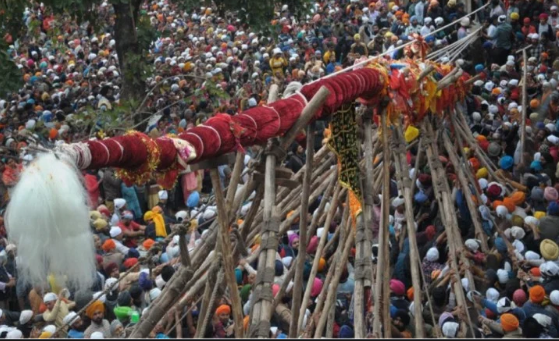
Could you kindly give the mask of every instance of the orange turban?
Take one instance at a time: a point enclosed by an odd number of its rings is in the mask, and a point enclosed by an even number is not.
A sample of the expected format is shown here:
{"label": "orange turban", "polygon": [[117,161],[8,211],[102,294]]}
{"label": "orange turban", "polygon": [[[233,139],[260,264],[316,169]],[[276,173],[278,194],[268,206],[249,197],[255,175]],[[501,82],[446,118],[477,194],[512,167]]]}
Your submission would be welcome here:
{"label": "orange turban", "polygon": [[142,243],[144,244],[142,244],[146,251],[147,250],[148,250],[154,245],[155,241],[151,239],[147,239]]}
{"label": "orange turban", "polygon": [[478,135],[476,138],[476,139],[478,142],[487,141],[487,138],[483,135]]}
{"label": "orange turban", "polygon": [[103,251],[108,252],[115,249],[116,247],[116,246],[115,242],[111,239],[107,239],[103,244],[102,247]]}
{"label": "orange turban", "polygon": [[407,290],[406,295],[408,299],[408,300],[413,301],[414,297],[414,291],[413,287],[411,287]]}
{"label": "orange turban", "polygon": [[545,292],[544,288],[540,285],[536,285],[529,289],[529,297],[531,301],[535,303],[539,303],[543,302],[545,296]]}
{"label": "orange turban", "polygon": [[216,310],[216,315],[226,314],[230,314],[231,313],[231,309],[229,305],[227,305],[223,304],[225,305],[220,305]]}
{"label": "orange turban", "polygon": [[508,313],[506,313],[501,315],[500,319],[501,321],[501,325],[504,332],[510,332],[518,329],[519,325],[519,321],[515,315]]}
{"label": "orange turban", "polygon": [[245,331],[245,332],[249,330],[248,329],[250,317],[249,315],[248,315],[244,317],[243,322],[243,327]]}
{"label": "orange turban", "polygon": [[91,304],[86,310],[86,316],[87,316],[91,319],[92,319],[94,314],[99,311],[101,311],[104,315],[105,309],[104,304],[99,300],[97,300]]}
{"label": "orange turban", "polygon": [[326,266],[326,261],[325,259],[321,257],[319,261],[318,267],[318,271],[320,272],[324,270]]}
{"label": "orange turban", "polygon": [[51,139],[55,139],[57,137],[58,133],[57,129],[53,128],[49,131],[49,138]]}
{"label": "orange turban", "polygon": [[503,201],[503,205],[506,207],[509,212],[510,213],[511,213],[515,210],[516,206],[515,203],[512,198],[508,197],[505,197]]}
{"label": "orange turban", "polygon": [[475,158],[470,158],[469,161],[471,165],[475,172],[477,172],[479,169],[481,165],[478,159],[474,157]]}
{"label": "orange turban", "polygon": [[512,201],[514,202],[516,206],[523,204],[526,198],[526,197],[525,193],[520,191],[515,191],[511,196]]}
{"label": "orange turban", "polygon": [[530,269],[530,273],[534,276],[539,277],[541,276],[541,272],[539,268],[540,267],[534,267]]}
{"label": "orange turban", "polygon": [[540,104],[539,100],[537,99],[532,99],[530,102],[530,107],[533,109],[538,108]]}
{"label": "orange turban", "polygon": [[498,206],[504,205],[503,204],[503,202],[499,200],[495,200],[492,204],[493,211],[494,210],[496,210]]}

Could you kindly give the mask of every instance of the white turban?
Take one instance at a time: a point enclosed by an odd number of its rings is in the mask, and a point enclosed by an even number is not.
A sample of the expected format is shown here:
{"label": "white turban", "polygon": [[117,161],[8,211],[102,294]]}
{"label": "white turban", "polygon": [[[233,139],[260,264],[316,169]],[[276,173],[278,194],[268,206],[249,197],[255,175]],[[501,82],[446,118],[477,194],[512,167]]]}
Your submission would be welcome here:
{"label": "white turban", "polygon": [[439,252],[437,248],[433,247],[427,251],[426,258],[428,261],[433,262],[437,261],[439,258]]}
{"label": "white turban", "polygon": [[13,329],[7,333],[6,338],[7,339],[22,339],[23,337],[23,333],[18,329]]}
{"label": "white turban", "polygon": [[[52,302],[57,300],[57,298],[56,294],[50,292],[46,294],[45,293],[43,300],[44,303]],[[0,316],[2,316],[1,313]]]}
{"label": "white turban", "polygon": [[548,316],[541,313],[536,313],[538,314],[534,314],[533,317],[543,328],[547,328],[552,325],[552,321],[551,317]]}
{"label": "white turban", "polygon": [[108,288],[108,293],[111,294],[117,287],[116,285],[118,281],[116,278],[109,278],[105,281],[104,290],[107,290]]}
{"label": "white turban", "polygon": [[498,291],[494,288],[492,287],[486,290],[486,298],[490,301],[494,303],[497,303],[499,299],[500,295]]}
{"label": "white turban", "polygon": [[117,198],[115,199],[114,200],[114,204],[115,208],[119,209],[123,208],[126,204],[126,200],[122,198]]}
{"label": "white turban", "polygon": [[552,304],[556,306],[558,306],[559,304],[559,290],[553,290],[550,295],[549,297]]}
{"label": "white turban", "polygon": [[400,197],[395,198],[392,203],[392,206],[395,208],[399,207],[399,206],[404,204],[405,201],[403,197],[402,196],[398,196]]}
{"label": "white turban", "polygon": [[525,237],[526,233],[523,228],[517,226],[513,226],[511,229],[511,236],[516,239],[522,239]]}
{"label": "white turban", "polygon": [[99,291],[99,292],[94,293],[92,297],[93,300],[98,300],[102,303],[104,304],[106,301],[106,295],[103,294],[103,291]]}
{"label": "white turban", "polygon": [[536,226],[540,225],[539,224],[539,220],[536,218],[532,216],[527,216],[524,218],[524,222],[527,224],[532,224]]}
{"label": "white turban", "polygon": [[214,210],[210,209],[206,209],[203,214],[203,218],[206,220],[212,219],[212,218],[216,216],[216,212]]}
{"label": "white turban", "polygon": [[444,336],[450,338],[455,338],[458,330],[459,328],[459,324],[455,322],[450,321],[445,323],[444,323],[442,327],[442,331]]}
{"label": "white turban", "polygon": [[52,334],[54,334],[56,331],[56,326],[51,324],[52,325],[48,325],[46,326],[41,330],[44,332],[48,332]]}
{"label": "white turban", "polygon": [[465,241],[465,246],[473,252],[477,252],[478,251],[480,246],[477,240],[473,239],[469,239]]}
{"label": "white turban", "polygon": [[23,310],[20,315],[19,320],[20,325],[23,325],[29,322],[33,316],[33,311],[31,310]]}
{"label": "white turban", "polygon": [[524,256],[526,260],[538,260],[540,259],[540,255],[538,253],[531,251],[527,251]]}
{"label": "white turban", "polygon": [[175,217],[178,222],[182,222],[183,221],[188,217],[188,213],[186,211],[182,210],[175,214]]}
{"label": "white turban", "polygon": [[291,264],[293,260],[293,257],[289,256],[282,258],[282,263],[287,267],[289,267]]}
{"label": "white turban", "polygon": [[497,205],[496,212],[497,216],[502,217],[500,218],[504,218],[506,217],[508,213],[508,209],[504,206],[503,205],[499,205],[498,207]]}
{"label": "white turban", "polygon": [[79,315],[75,312],[71,311],[73,312],[68,313],[63,319],[63,323],[70,326],[75,322],[80,319]]}
{"label": "white turban", "polygon": [[516,307],[515,303],[511,301],[508,297],[502,297],[497,303],[497,310],[500,314],[505,313],[515,308],[517,308]]}
{"label": "white turban", "polygon": [[497,278],[498,276],[499,283],[503,284],[507,282],[509,279],[509,275],[508,271],[507,271],[503,269],[498,269],[497,274]]}
{"label": "white turban", "polygon": [[152,302],[161,294],[161,290],[158,288],[154,288],[149,291],[149,297],[151,302]]}
{"label": "white turban", "polygon": [[122,229],[120,227],[116,226],[112,226],[109,232],[109,233],[112,239],[116,237],[122,233]]}

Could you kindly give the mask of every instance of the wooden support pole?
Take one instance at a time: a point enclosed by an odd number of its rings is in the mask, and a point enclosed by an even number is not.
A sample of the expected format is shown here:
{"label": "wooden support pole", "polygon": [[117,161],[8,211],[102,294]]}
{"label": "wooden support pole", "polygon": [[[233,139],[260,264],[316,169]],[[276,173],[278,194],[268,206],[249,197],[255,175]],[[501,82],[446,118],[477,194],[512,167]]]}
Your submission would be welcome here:
{"label": "wooden support pole", "polygon": [[299,330],[303,329],[303,324],[305,312],[307,308],[311,293],[314,280],[318,271],[318,267],[323,251],[324,247],[326,243],[328,234],[328,230],[338,206],[337,203],[341,196],[342,188],[338,183],[334,192],[331,205],[327,215],[325,226],[325,230],[320,238],[315,257],[313,261],[311,272],[309,276],[304,294],[300,308],[299,317],[297,322]]}
{"label": "wooden support pole", "polygon": [[328,294],[324,305],[323,314],[321,315],[314,334],[314,338],[321,338],[328,316],[328,313],[331,307],[334,303],[336,299],[336,293],[340,278],[344,268],[346,265],[349,253],[354,243],[354,239],[355,235],[352,230],[351,225],[351,221],[349,221],[353,218],[349,215],[346,225],[347,237],[343,246],[343,252],[339,260],[336,265],[332,281],[328,289]]}
{"label": "wooden support pole", "polygon": [[232,304],[232,313],[235,326],[235,335],[238,339],[243,337],[243,320],[241,300],[237,286],[232,255],[229,233],[229,221],[227,212],[228,210],[223,196],[223,192],[217,168],[210,168],[210,176],[215,195],[218,212],[218,218],[220,227],[217,250],[221,250],[223,257],[223,263],[226,283],[229,288],[231,302]]}
{"label": "wooden support pole", "polygon": [[[524,152],[525,148],[526,128],[527,106],[527,88],[526,84],[527,80],[527,64],[525,64],[523,68],[522,89],[522,115],[520,129],[521,134],[520,145],[521,143],[520,150],[520,163],[525,166],[525,159]],[[527,52],[525,48],[522,52],[523,54],[523,59],[524,63],[527,63]]]}
{"label": "wooden support pole", "polygon": [[[439,202],[439,211],[443,220],[448,242],[450,259],[450,266],[453,271],[456,280],[453,287],[458,304],[465,308],[467,304],[461,281],[460,273],[458,265],[457,256],[460,245],[461,237],[458,231],[458,226],[454,212],[455,208],[451,199],[449,186],[446,177],[445,172],[438,157],[439,154],[437,146],[433,138],[433,133],[431,125],[427,120],[423,120],[423,130],[426,135],[426,151],[430,168],[432,173],[435,196]],[[473,335],[473,327],[466,308],[466,314],[467,314],[472,335]],[[470,278],[470,286],[475,285]]]}
{"label": "wooden support pole", "polygon": [[379,227],[379,251],[375,284],[374,297],[374,305],[373,336],[377,338],[383,337],[381,330],[381,320],[384,327],[385,337],[387,332],[390,328],[390,320],[382,321],[384,312],[383,306],[389,303],[382,299],[384,292],[383,278],[385,270],[389,262],[388,255],[385,251],[387,246],[389,237],[388,232],[389,217],[390,181],[389,160],[390,158],[389,153],[388,136],[389,130],[387,124],[386,109],[383,109],[381,115],[382,136],[383,154],[383,175],[382,198],[382,208],[381,223]]}
{"label": "wooden support pole", "polygon": [[250,326],[249,337],[267,338],[269,333],[270,323],[270,319],[265,316],[271,312],[273,296],[272,295],[272,286],[275,262],[275,254],[278,242],[275,232],[279,227],[279,216],[277,206],[274,210],[276,193],[275,175],[276,159],[276,154],[269,152],[266,157],[264,192],[264,223],[261,234],[262,242],[262,251],[258,259],[258,265],[257,270],[258,274],[255,284],[255,288],[253,292],[253,300],[251,300],[250,319],[249,324]]}
{"label": "wooden support pole", "polygon": [[365,287],[371,287],[372,259],[372,229],[374,213],[373,210],[373,198],[374,194],[373,185],[374,181],[373,174],[373,149],[372,126],[372,108],[366,108],[363,115],[364,145],[365,180],[363,184],[363,213],[357,218],[356,235],[355,285],[354,329],[356,338],[366,338],[365,309]]}
{"label": "wooden support pole", "polygon": [[[314,316],[322,314],[327,294],[330,288],[330,284],[341,256],[345,239],[341,238],[337,246],[336,252],[334,253],[332,261],[321,291],[317,298],[314,312],[312,316],[309,320],[306,327],[305,333],[303,334],[303,338],[311,338],[314,334],[312,331],[315,326],[314,321],[315,321]],[[346,204],[343,210],[341,223],[336,232],[340,236],[340,231],[345,230],[348,223],[349,211],[349,198],[346,196]]]}
{"label": "wooden support pole", "polygon": [[303,179],[303,185],[301,199],[299,233],[299,251],[296,260],[296,268],[292,299],[292,310],[289,334],[289,338],[296,338],[298,334],[298,320],[301,303],[303,283],[303,275],[306,258],[308,218],[308,212],[311,178],[313,166],[314,148],[314,131],[312,125],[307,126],[306,157],[306,168],[305,175]]}
{"label": "wooden support pole", "polygon": [[[458,179],[462,188],[463,195],[466,201],[475,230],[476,238],[481,241],[481,248],[484,253],[488,253],[489,251],[486,235],[481,225],[481,219],[477,207],[472,198],[472,194],[476,195],[471,189],[468,183],[463,166],[459,161],[453,146],[447,134],[443,133],[443,139],[445,147],[449,155],[450,160],[455,167]],[[472,184],[474,187],[476,184]]]}
{"label": "wooden support pole", "polygon": [[[405,149],[404,145],[405,141],[402,131],[401,126],[397,126],[393,135],[396,146],[393,153],[395,160],[396,173],[398,174],[398,180],[403,186],[403,192],[405,204],[405,212],[408,237],[410,248],[410,258],[419,259],[419,252],[416,237],[415,222],[413,210],[413,193],[411,190],[411,182],[409,178],[409,168],[406,161]],[[414,316],[416,337],[421,338],[425,337],[424,325],[422,316],[421,295],[414,295]],[[414,293],[420,293],[421,289],[420,268],[418,262],[410,261],[411,268],[412,282]]]}

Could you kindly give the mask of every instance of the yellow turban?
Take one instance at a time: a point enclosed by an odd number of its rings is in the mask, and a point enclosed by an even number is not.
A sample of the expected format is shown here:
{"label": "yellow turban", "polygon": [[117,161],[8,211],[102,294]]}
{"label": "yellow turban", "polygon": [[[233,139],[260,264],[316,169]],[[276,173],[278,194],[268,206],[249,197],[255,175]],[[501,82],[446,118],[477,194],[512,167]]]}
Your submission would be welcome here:
{"label": "yellow turban", "polygon": [[482,168],[481,168],[477,171],[476,176],[477,179],[486,178],[488,177],[488,170],[484,167]]}
{"label": "yellow turban", "polygon": [[90,219],[94,221],[100,218],[101,218],[101,213],[98,211],[90,211]]}
{"label": "yellow turban", "polygon": [[153,213],[151,211],[147,211],[144,215],[144,221],[147,222],[153,220]]}
{"label": "yellow turban", "polygon": [[165,221],[163,216],[162,214],[162,210],[159,206],[155,206],[152,210],[153,216],[153,220],[155,225],[155,229],[156,237],[163,237],[163,238],[167,237],[167,233],[165,225]]}
{"label": "yellow turban", "polygon": [[104,229],[108,224],[104,219],[98,218],[100,219],[96,219],[93,223],[94,228],[95,226],[96,231],[98,231]]}
{"label": "yellow turban", "polygon": [[354,35],[354,39],[356,40],[360,39],[360,34],[358,33]]}
{"label": "yellow turban", "polygon": [[510,14],[510,18],[513,20],[519,20],[519,14],[516,12],[514,12]]}
{"label": "yellow turban", "polygon": [[543,211],[537,211],[534,213],[534,217],[539,220],[540,218],[541,220],[541,218],[546,216],[546,213]]}
{"label": "yellow turban", "polygon": [[409,125],[406,130],[404,136],[405,134],[405,139],[407,143],[409,143],[416,139],[419,135],[419,130],[415,127],[411,125]]}

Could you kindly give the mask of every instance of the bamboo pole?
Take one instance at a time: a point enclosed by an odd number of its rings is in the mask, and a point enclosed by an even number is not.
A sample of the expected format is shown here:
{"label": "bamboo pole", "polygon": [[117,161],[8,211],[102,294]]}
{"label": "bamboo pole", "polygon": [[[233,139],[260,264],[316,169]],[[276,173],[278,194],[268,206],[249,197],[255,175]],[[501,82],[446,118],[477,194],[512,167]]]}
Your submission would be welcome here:
{"label": "bamboo pole", "polygon": [[[212,285],[207,285],[205,289],[204,293],[203,302],[202,308],[199,315],[200,317],[195,335],[195,338],[203,338],[208,324],[211,320],[213,313],[213,309],[214,309],[218,291],[222,283],[224,276],[223,269],[219,271],[219,274],[213,274],[211,279],[208,276],[209,282],[214,284]],[[207,303],[204,302],[207,299]]]}
{"label": "bamboo pole", "polygon": [[[383,306],[389,303],[381,299],[384,291],[383,278],[383,274],[387,263],[389,263],[385,245],[388,241],[389,202],[390,184],[389,172],[388,135],[389,131],[386,120],[386,109],[383,109],[381,115],[382,136],[383,154],[383,177],[382,200],[382,210],[381,223],[379,227],[379,255],[378,259],[374,295],[374,305],[373,336],[377,338],[382,338],[381,323],[382,315],[384,312]],[[390,322],[387,320],[382,322],[384,326],[385,336]]]}
{"label": "bamboo pole", "polygon": [[[409,171],[407,163],[405,159],[404,146],[404,139],[401,126],[396,126],[395,135],[393,136],[397,146],[394,153],[396,171],[399,177],[399,182],[403,184],[403,190],[405,205],[405,212],[408,238],[411,252],[410,256],[419,260],[419,252],[417,244],[415,226],[415,222],[413,210],[413,194],[411,190],[411,182],[408,177]],[[415,328],[416,336],[420,338],[425,337],[424,325],[423,322],[421,304],[421,295],[414,295],[415,323]],[[412,282],[414,293],[420,293],[421,289],[420,268],[417,262],[410,261],[411,268]]]}
{"label": "bamboo pole", "polygon": [[443,139],[445,147],[449,155],[450,161],[455,165],[455,169],[457,173],[458,179],[462,188],[463,194],[466,201],[475,230],[476,237],[481,241],[481,248],[484,253],[488,253],[489,249],[481,223],[481,221],[477,207],[473,201],[471,195],[473,194],[466,178],[465,171],[459,161],[453,146],[447,134],[443,134]]}
{"label": "bamboo pole", "polygon": [[[337,289],[343,268],[346,264],[350,251],[354,242],[355,235],[351,229],[351,224],[350,219],[353,219],[349,214],[347,225],[347,238],[343,247],[343,252],[339,260],[336,265],[334,274],[332,280],[328,288],[328,294],[325,302],[323,311],[328,312],[336,299],[336,295]],[[326,314],[321,315],[314,334],[314,338],[321,338],[328,316],[327,312]]]}
{"label": "bamboo pole", "polygon": [[[325,192],[319,206],[316,211],[316,215],[313,216],[307,237],[307,242],[310,242],[310,240],[315,234],[318,226],[327,218],[327,214],[324,211],[328,200],[324,200],[327,198],[330,198],[338,181],[335,180],[330,183]],[[337,170],[335,168],[335,173]]]}
{"label": "bamboo pole", "polygon": [[[521,131],[520,162],[521,164],[525,165],[525,159],[524,152],[525,148],[526,128],[527,106],[527,88],[526,84],[527,80],[527,65],[525,64],[523,70],[522,103],[522,114],[521,127]],[[523,54],[523,59],[524,63],[528,62],[527,61],[527,52],[525,48],[522,52]]]}
{"label": "bamboo pole", "polygon": [[309,301],[314,280],[318,271],[318,267],[327,238],[328,234],[328,229],[330,225],[338,206],[337,203],[340,197],[341,199],[342,188],[340,185],[336,185],[336,188],[333,195],[332,203],[328,212],[326,220],[325,229],[320,239],[319,243],[308,280],[300,308],[299,317],[297,322],[299,330],[303,328],[304,316],[307,308],[307,304]]}
{"label": "bamboo pole", "polygon": [[[461,281],[457,258],[458,250],[457,241],[462,240],[458,232],[458,228],[454,211],[454,206],[450,197],[450,191],[443,168],[438,157],[439,153],[435,142],[434,144],[432,127],[428,120],[423,120],[423,130],[426,135],[426,151],[430,168],[433,176],[433,183],[435,190],[435,195],[439,203],[439,212],[442,216],[447,237],[449,249],[450,266],[453,271],[456,280],[454,284],[454,294],[456,295],[457,303],[463,307],[467,307],[467,303]],[[467,314],[472,335],[473,335],[473,328],[469,314],[466,308],[466,314]],[[470,286],[474,284],[470,279]]]}
{"label": "bamboo pole", "polygon": [[[343,251],[344,239],[340,237],[340,242],[338,243],[337,248],[332,261],[321,291],[316,299],[315,303],[315,309],[312,316],[318,315],[322,314],[326,297],[337,265],[340,260],[341,255]],[[350,198],[346,197],[346,204],[343,211],[342,216],[341,223],[336,231],[339,235],[341,230],[345,230],[348,223],[349,211],[349,199]],[[311,337],[312,333],[312,328],[314,328],[314,318],[310,318],[307,325],[303,338],[307,338]]]}
{"label": "bamboo pole", "polygon": [[278,243],[276,233],[279,228],[280,216],[279,207],[275,206],[276,196],[275,170],[279,153],[284,150],[290,145],[301,128],[306,125],[329,95],[328,89],[323,85],[304,109],[299,118],[277,146],[277,140],[271,140],[266,158],[264,180],[264,206],[263,215],[264,223],[261,230],[262,248],[258,261],[257,278],[255,283],[256,287],[254,291],[254,302],[251,302],[250,327],[250,337],[267,338],[269,334],[270,322],[273,307],[272,287],[275,262],[275,255]]}
{"label": "bamboo pole", "polygon": [[307,166],[303,180],[300,211],[299,236],[299,251],[297,257],[296,268],[292,299],[292,310],[289,334],[289,338],[296,338],[298,334],[298,319],[300,310],[302,295],[304,266],[306,259],[308,212],[311,178],[313,166],[314,146],[314,130],[311,124],[307,128],[307,135],[306,146],[307,150],[306,163]]}
{"label": "bamboo pole", "polygon": [[228,207],[226,205],[220,180],[217,168],[210,168],[210,175],[215,195],[218,212],[218,217],[220,228],[217,250],[220,250],[223,256],[223,266],[225,273],[225,278],[230,291],[230,297],[232,305],[232,313],[234,322],[235,334],[237,338],[242,338],[244,333],[243,326],[242,306],[240,296],[237,287],[231,248],[229,233]]}
{"label": "bamboo pole", "polygon": [[372,112],[371,108],[366,108],[363,117],[364,141],[365,181],[363,187],[363,201],[364,205],[363,213],[357,218],[356,245],[355,276],[355,288],[354,329],[356,338],[365,338],[366,334],[365,315],[365,287],[369,287],[373,284],[370,279],[372,270],[372,250],[371,246],[372,242],[372,232],[371,228],[374,214],[373,209],[373,184],[374,180],[373,175],[373,149],[372,126]]}
{"label": "bamboo pole", "polygon": [[[205,330],[207,317],[211,309],[210,303],[212,295],[213,289],[212,285],[207,285],[204,290],[203,298],[198,321],[194,338],[201,338],[204,334],[203,330]],[[208,283],[216,283],[217,275],[215,271],[208,271]]]}

